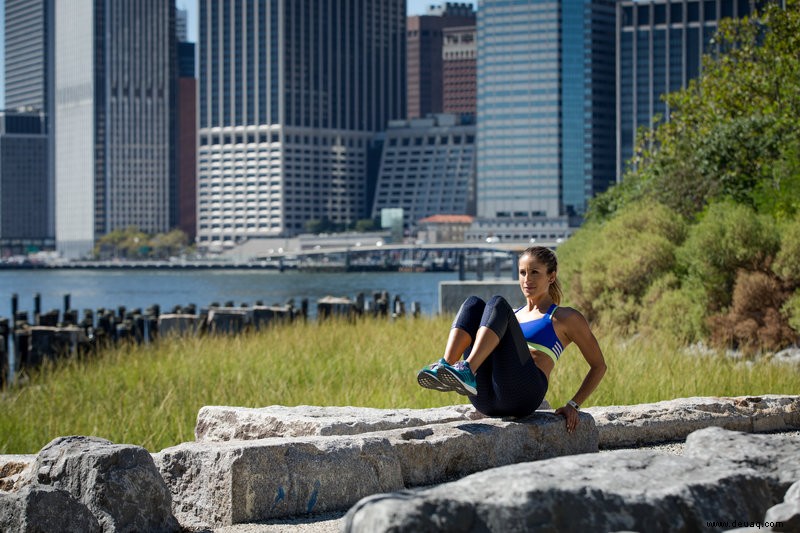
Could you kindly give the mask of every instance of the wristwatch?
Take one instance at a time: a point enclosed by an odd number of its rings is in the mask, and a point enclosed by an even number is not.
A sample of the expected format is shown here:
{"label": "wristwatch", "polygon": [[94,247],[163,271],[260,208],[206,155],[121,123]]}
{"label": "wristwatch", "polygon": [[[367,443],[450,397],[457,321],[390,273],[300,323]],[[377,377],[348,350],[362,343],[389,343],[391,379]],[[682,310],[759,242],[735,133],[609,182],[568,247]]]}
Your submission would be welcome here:
{"label": "wristwatch", "polygon": [[577,411],[581,410],[580,409],[580,406],[573,400],[569,400],[567,403],[567,405],[571,406],[573,408]]}

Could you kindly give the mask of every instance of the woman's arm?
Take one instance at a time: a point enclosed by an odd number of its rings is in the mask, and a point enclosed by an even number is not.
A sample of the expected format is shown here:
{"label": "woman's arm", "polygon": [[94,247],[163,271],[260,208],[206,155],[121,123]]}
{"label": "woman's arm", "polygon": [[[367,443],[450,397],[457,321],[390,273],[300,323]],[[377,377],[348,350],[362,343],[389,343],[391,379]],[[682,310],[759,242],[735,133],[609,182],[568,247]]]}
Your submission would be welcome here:
{"label": "woman's arm", "polygon": [[[564,327],[562,331],[569,341],[574,342],[587,362],[590,368],[578,390],[572,398],[575,403],[582,405],[597,387],[605,374],[607,367],[600,347],[586,320],[581,313],[573,309],[566,308],[563,317],[559,317]],[[567,420],[567,428],[570,432],[574,430],[578,422],[578,412],[572,407],[567,405],[556,410],[556,414],[564,415]]]}

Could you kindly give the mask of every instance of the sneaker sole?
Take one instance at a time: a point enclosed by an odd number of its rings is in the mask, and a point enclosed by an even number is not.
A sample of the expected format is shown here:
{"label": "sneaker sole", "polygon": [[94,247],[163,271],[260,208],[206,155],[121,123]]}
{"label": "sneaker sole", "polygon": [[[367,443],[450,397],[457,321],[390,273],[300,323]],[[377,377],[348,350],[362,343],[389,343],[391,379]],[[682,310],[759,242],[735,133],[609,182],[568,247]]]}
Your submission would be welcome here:
{"label": "sneaker sole", "polygon": [[443,367],[438,370],[439,381],[445,385],[450,386],[452,390],[462,395],[469,396],[473,396],[477,395],[477,388],[463,382],[458,375],[449,370],[447,367]]}
{"label": "sneaker sole", "polygon": [[424,371],[420,371],[417,375],[418,384],[424,388],[435,390],[443,392],[448,392],[454,389],[442,383],[432,375]]}

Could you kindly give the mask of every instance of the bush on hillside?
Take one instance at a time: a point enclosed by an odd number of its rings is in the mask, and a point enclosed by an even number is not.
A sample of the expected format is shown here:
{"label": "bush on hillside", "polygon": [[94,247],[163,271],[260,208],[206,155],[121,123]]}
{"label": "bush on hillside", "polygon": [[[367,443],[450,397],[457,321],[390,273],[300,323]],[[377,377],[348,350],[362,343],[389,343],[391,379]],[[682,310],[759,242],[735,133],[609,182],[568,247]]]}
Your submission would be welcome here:
{"label": "bush on hillside", "polygon": [[782,306],[781,311],[790,327],[794,330],[795,334],[794,343],[798,343],[800,340],[800,292],[795,291],[793,295],[789,297],[784,305]]}
{"label": "bush on hillside", "polygon": [[604,224],[588,225],[559,248],[561,277],[564,282],[567,299],[582,311],[589,320],[595,320],[604,325],[627,329],[637,322],[642,297],[653,280],[675,268],[675,248],[683,239],[685,228],[682,218],[663,205],[651,202],[641,202],[629,206]]}
{"label": "bush on hillside", "polygon": [[707,306],[712,313],[721,311],[730,305],[736,274],[741,269],[752,271],[766,270],[779,248],[779,235],[773,219],[767,216],[758,216],[752,208],[729,201],[711,204],[698,223],[690,227],[687,238],[677,252],[680,267],[686,274],[688,281],[700,284],[708,296]]}
{"label": "bush on hillside", "polygon": [[781,228],[780,249],[775,258],[772,268],[773,272],[783,280],[796,286],[800,284],[800,215],[797,215],[792,222],[786,224]]}
{"label": "bush on hillside", "polygon": [[739,349],[746,353],[751,353],[767,350],[779,350],[794,342],[798,334],[792,329],[785,315],[780,312],[788,297],[780,281],[768,273],[740,270],[737,275],[733,293],[732,304],[728,312],[711,316],[709,322],[712,343],[718,346]]}
{"label": "bush on hillside", "polygon": [[640,325],[643,330],[656,332],[676,339],[686,345],[706,338],[708,331],[706,325],[706,305],[707,297],[702,287],[688,283],[683,285],[674,272],[670,272],[661,277],[652,284],[642,299],[640,319]]}

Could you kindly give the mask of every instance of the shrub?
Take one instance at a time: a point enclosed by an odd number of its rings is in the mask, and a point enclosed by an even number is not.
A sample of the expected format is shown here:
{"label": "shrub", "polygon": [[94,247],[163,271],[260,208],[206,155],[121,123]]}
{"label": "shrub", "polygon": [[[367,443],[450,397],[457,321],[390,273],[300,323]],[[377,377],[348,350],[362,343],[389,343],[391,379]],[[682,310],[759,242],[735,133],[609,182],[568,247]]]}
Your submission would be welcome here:
{"label": "shrub", "polygon": [[640,323],[643,329],[647,329],[672,338],[681,343],[686,344],[695,342],[705,338],[708,332],[706,326],[706,303],[707,297],[702,287],[686,284],[682,287],[678,278],[674,273],[670,272],[655,281],[650,287],[642,300]]}
{"label": "shrub", "polygon": [[700,284],[708,295],[708,306],[711,311],[721,311],[730,304],[736,273],[739,269],[754,271],[766,270],[771,260],[779,249],[779,239],[774,220],[767,216],[759,216],[751,208],[728,201],[712,204],[698,223],[690,228],[687,239],[677,251],[678,260],[691,282]]}
{"label": "shrub", "polygon": [[762,350],[779,350],[794,342],[797,335],[791,328],[786,318],[780,311],[788,296],[782,288],[780,281],[773,276],[763,272],[753,272],[740,270],[736,279],[731,308],[727,313],[715,315],[709,318],[711,342],[720,346],[739,348],[747,354]]}
{"label": "shrub", "polygon": [[789,325],[794,331],[794,342],[798,343],[798,335],[800,335],[800,292],[796,291],[793,295],[789,297],[782,307],[781,310]]}
{"label": "shrub", "polygon": [[579,308],[589,320],[596,320],[607,326],[629,330],[638,320],[641,299],[652,281],[675,268],[675,247],[683,240],[685,233],[685,222],[675,212],[660,204],[648,201],[629,205],[610,220],[602,224],[588,224],[559,248],[561,275],[565,283],[567,298]]}
{"label": "shrub", "polygon": [[792,222],[786,224],[781,228],[780,249],[777,254],[772,268],[775,273],[785,281],[796,286],[800,285],[800,215],[797,215]]}

